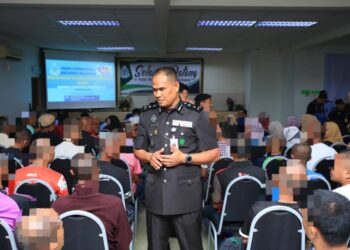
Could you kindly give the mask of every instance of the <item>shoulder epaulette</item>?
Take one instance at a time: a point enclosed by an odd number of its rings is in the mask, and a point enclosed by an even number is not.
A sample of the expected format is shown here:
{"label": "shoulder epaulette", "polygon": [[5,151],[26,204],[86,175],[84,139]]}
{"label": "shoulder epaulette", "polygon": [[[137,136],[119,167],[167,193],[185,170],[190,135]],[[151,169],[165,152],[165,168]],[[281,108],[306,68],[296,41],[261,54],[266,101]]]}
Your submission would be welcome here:
{"label": "shoulder epaulette", "polygon": [[189,109],[193,110],[197,112],[201,112],[203,109],[202,107],[198,106],[195,105],[191,103],[185,102],[184,105]]}
{"label": "shoulder epaulette", "polygon": [[146,111],[158,108],[158,104],[153,102],[154,103],[151,103],[147,105],[143,106],[142,111]]}

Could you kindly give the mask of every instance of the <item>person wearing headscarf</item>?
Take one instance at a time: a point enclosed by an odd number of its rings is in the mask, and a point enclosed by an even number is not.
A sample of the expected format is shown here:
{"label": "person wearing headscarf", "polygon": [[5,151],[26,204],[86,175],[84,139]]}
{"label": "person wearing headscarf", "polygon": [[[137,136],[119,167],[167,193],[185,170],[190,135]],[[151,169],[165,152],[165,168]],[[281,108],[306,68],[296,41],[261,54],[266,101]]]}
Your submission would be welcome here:
{"label": "person wearing headscarf", "polygon": [[284,128],[283,133],[286,140],[286,148],[288,149],[294,146],[295,144],[300,143],[300,130],[295,126],[292,126]]}
{"label": "person wearing headscarf", "polygon": [[107,117],[105,121],[106,125],[103,129],[104,132],[114,132],[112,131],[116,130],[120,131],[121,127],[121,125],[120,121],[118,117],[114,115],[109,115],[111,116]]}
{"label": "person wearing headscarf", "polygon": [[284,138],[283,131],[283,127],[281,123],[277,121],[273,121],[269,124],[268,129],[268,130],[270,137],[275,137],[279,139],[283,139]]}
{"label": "person wearing headscarf", "polygon": [[340,130],[338,126],[335,122],[326,122],[325,125],[325,133],[323,141],[325,143],[331,145],[334,143],[341,142],[343,142],[342,136]]}
{"label": "person wearing headscarf", "polygon": [[298,117],[292,116],[288,116],[286,122],[286,126],[284,127],[289,127],[293,126],[298,127],[300,126],[300,124],[297,118]]}
{"label": "person wearing headscarf", "polygon": [[300,123],[301,125],[301,131],[303,132],[307,132],[310,125],[311,124],[316,120],[319,120],[316,117],[316,116],[308,114],[303,114],[301,117]]}

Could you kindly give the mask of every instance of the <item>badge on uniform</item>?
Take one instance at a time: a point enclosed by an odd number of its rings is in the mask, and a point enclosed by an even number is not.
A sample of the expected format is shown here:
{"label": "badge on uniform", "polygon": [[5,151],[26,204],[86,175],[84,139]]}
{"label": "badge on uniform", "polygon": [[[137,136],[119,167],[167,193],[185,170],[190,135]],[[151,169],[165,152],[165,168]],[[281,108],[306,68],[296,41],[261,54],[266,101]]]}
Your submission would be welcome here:
{"label": "badge on uniform", "polygon": [[157,117],[154,113],[151,117],[151,122],[154,123],[157,121]]}
{"label": "badge on uniform", "polygon": [[177,120],[173,120],[172,122],[172,126],[176,126],[183,127],[192,128],[193,124],[193,122],[191,121]]}
{"label": "badge on uniform", "polygon": [[178,138],[175,138],[174,134],[172,138],[170,138],[170,147],[173,148],[174,147],[179,148],[178,142]]}

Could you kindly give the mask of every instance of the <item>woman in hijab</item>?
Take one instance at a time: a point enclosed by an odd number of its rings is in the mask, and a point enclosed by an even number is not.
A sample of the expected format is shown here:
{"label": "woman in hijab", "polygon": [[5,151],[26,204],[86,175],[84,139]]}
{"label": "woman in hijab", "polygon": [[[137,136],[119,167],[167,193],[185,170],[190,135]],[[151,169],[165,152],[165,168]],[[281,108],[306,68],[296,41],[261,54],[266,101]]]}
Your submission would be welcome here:
{"label": "woman in hijab", "polygon": [[314,121],[318,121],[316,117],[316,116],[308,114],[303,114],[305,115],[302,115],[300,123],[301,125],[301,131],[303,132],[307,132],[309,128],[310,125],[314,124]]}
{"label": "woman in hijab", "polygon": [[105,121],[106,126],[103,129],[104,132],[108,132],[119,131],[121,130],[121,125],[120,121],[118,117],[114,115],[110,115],[112,116],[107,117]]}
{"label": "woman in hijab", "polygon": [[325,125],[325,133],[323,141],[326,145],[330,146],[335,143],[339,142],[343,142],[342,136],[340,130],[338,126],[335,122],[326,122]]}

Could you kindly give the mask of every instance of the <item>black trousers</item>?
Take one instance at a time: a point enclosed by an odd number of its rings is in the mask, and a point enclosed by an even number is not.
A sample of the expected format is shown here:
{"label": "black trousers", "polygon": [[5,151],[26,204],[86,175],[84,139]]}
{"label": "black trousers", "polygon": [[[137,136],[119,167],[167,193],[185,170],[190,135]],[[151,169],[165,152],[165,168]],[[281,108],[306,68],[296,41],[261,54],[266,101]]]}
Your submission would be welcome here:
{"label": "black trousers", "polygon": [[147,211],[146,217],[147,225],[148,250],[169,250],[169,238],[172,230],[174,230],[180,246],[180,250],[203,250],[201,235],[201,226],[202,222],[201,217],[201,210],[194,212],[185,214],[175,215],[159,215],[153,214]]}

